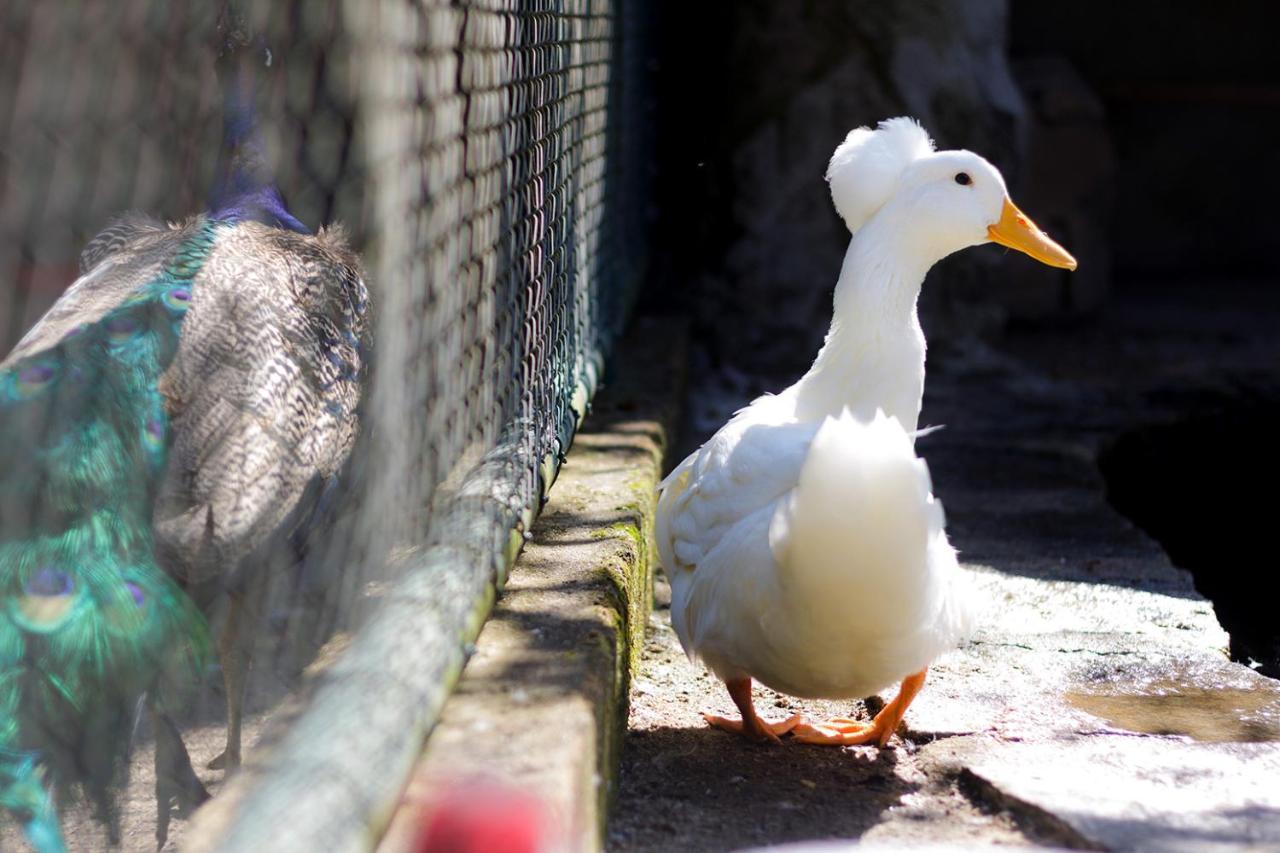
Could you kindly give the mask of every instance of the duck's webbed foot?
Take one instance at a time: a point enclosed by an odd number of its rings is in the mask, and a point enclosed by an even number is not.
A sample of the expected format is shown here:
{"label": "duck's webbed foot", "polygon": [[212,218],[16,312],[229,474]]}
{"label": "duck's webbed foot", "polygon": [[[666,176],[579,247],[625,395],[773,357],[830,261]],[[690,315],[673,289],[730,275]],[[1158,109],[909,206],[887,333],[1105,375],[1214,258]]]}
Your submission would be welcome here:
{"label": "duck's webbed foot", "polygon": [[801,722],[793,728],[792,733],[798,742],[825,745],[860,745],[874,742],[881,748],[885,747],[900,724],[907,708],[923,685],[927,669],[904,679],[897,695],[870,722],[854,720],[847,718],[836,718],[818,723]]}
{"label": "duck's webbed foot", "polygon": [[781,721],[772,722],[756,717],[749,719],[737,720],[703,712],[703,718],[713,727],[740,734],[755,740],[770,740],[781,743],[780,737],[792,731],[803,722],[802,716],[798,714]]}
{"label": "duck's webbed foot", "polygon": [[803,723],[803,717],[797,714],[779,722],[770,722],[759,717],[755,712],[751,695],[751,678],[729,680],[726,685],[730,694],[743,716],[739,721],[704,712],[703,717],[711,726],[746,736],[755,740],[770,740],[780,744],[780,737],[790,732]]}

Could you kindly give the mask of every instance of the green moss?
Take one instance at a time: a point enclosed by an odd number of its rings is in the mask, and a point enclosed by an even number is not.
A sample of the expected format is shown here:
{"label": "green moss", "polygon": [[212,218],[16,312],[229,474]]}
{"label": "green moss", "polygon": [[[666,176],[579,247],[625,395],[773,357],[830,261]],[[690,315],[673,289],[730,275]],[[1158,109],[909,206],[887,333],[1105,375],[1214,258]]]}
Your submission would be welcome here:
{"label": "green moss", "polygon": [[652,599],[652,514],[637,507],[619,510],[640,521],[620,521],[594,531],[591,537],[598,540],[614,540],[629,543],[625,552],[613,554],[598,566],[603,577],[609,581],[619,619],[618,630],[625,633],[627,640],[627,666],[630,672],[638,668]]}
{"label": "green moss", "polygon": [[[638,549],[644,549],[643,535],[638,525],[632,522],[616,522],[606,527],[600,528],[592,532],[591,537],[598,540],[621,538],[629,539]],[[625,511],[623,507],[616,508]]]}

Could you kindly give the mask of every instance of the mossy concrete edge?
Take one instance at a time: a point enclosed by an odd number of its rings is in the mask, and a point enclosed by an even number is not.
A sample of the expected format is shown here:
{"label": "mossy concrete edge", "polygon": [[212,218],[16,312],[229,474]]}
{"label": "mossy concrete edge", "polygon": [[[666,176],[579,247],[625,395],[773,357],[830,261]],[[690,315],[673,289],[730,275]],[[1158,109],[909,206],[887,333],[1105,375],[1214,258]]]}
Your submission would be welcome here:
{"label": "mossy concrete edge", "polygon": [[605,382],[582,426],[523,550],[426,747],[379,850],[385,853],[410,849],[433,805],[474,785],[475,800],[492,804],[494,819],[521,812],[520,801],[531,801],[543,817],[549,849],[600,850],[625,732],[630,679],[639,662],[652,599],[655,492],[683,393],[687,329],[681,320],[643,317],[619,344]]}

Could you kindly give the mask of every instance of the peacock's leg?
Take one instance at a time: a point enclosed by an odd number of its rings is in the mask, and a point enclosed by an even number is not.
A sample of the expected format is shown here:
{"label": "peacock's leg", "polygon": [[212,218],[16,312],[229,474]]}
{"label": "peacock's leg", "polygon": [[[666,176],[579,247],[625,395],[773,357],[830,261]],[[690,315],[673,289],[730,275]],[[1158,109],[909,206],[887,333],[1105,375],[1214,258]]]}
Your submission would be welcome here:
{"label": "peacock's leg", "polygon": [[762,719],[755,713],[752,698],[752,683],[750,678],[740,678],[727,681],[726,686],[731,697],[741,712],[742,720],[735,720],[703,712],[704,719],[714,727],[741,734],[756,740],[770,740],[780,743],[780,737],[802,723],[802,716],[797,714],[778,722],[769,722]]}
{"label": "peacock's leg", "polygon": [[116,695],[108,688],[94,692],[92,699],[97,703],[93,714],[81,718],[77,733],[84,741],[76,746],[64,741],[61,749],[70,748],[72,764],[53,764],[55,776],[61,774],[64,779],[73,772],[87,800],[93,807],[93,818],[105,828],[109,845],[117,847],[122,837],[121,810],[116,793],[127,785],[129,764],[112,745],[115,739],[125,735],[137,714],[136,697]]}
{"label": "peacock's leg", "polygon": [[195,773],[179,729],[169,717],[149,702],[148,706],[155,734],[155,793],[157,804],[157,850],[163,847],[167,839],[172,810],[175,806],[179,816],[186,818],[199,806],[210,798],[210,794]]}
{"label": "peacock's leg", "polygon": [[228,593],[230,601],[227,616],[219,641],[219,654],[227,706],[227,738],[224,752],[209,762],[207,766],[212,769],[235,770],[241,762],[242,721],[244,692],[247,679],[247,672],[251,662],[251,639],[243,637],[246,605],[244,591],[233,590]]}

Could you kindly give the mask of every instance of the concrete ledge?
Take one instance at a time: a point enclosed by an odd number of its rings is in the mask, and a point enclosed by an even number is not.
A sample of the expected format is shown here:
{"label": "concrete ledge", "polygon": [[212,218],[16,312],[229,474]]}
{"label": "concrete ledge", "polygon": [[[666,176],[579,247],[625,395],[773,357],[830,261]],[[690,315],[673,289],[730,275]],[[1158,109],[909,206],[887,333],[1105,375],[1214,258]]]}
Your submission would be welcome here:
{"label": "concrete ledge", "polygon": [[485,780],[490,798],[496,785],[525,800],[533,795],[552,849],[598,850],[625,729],[630,676],[638,661],[651,601],[653,558],[650,551],[655,493],[684,373],[684,325],[644,320],[620,344],[617,356],[522,552],[429,741],[399,810],[379,848],[386,853],[410,849],[420,829],[424,806],[463,786]]}

